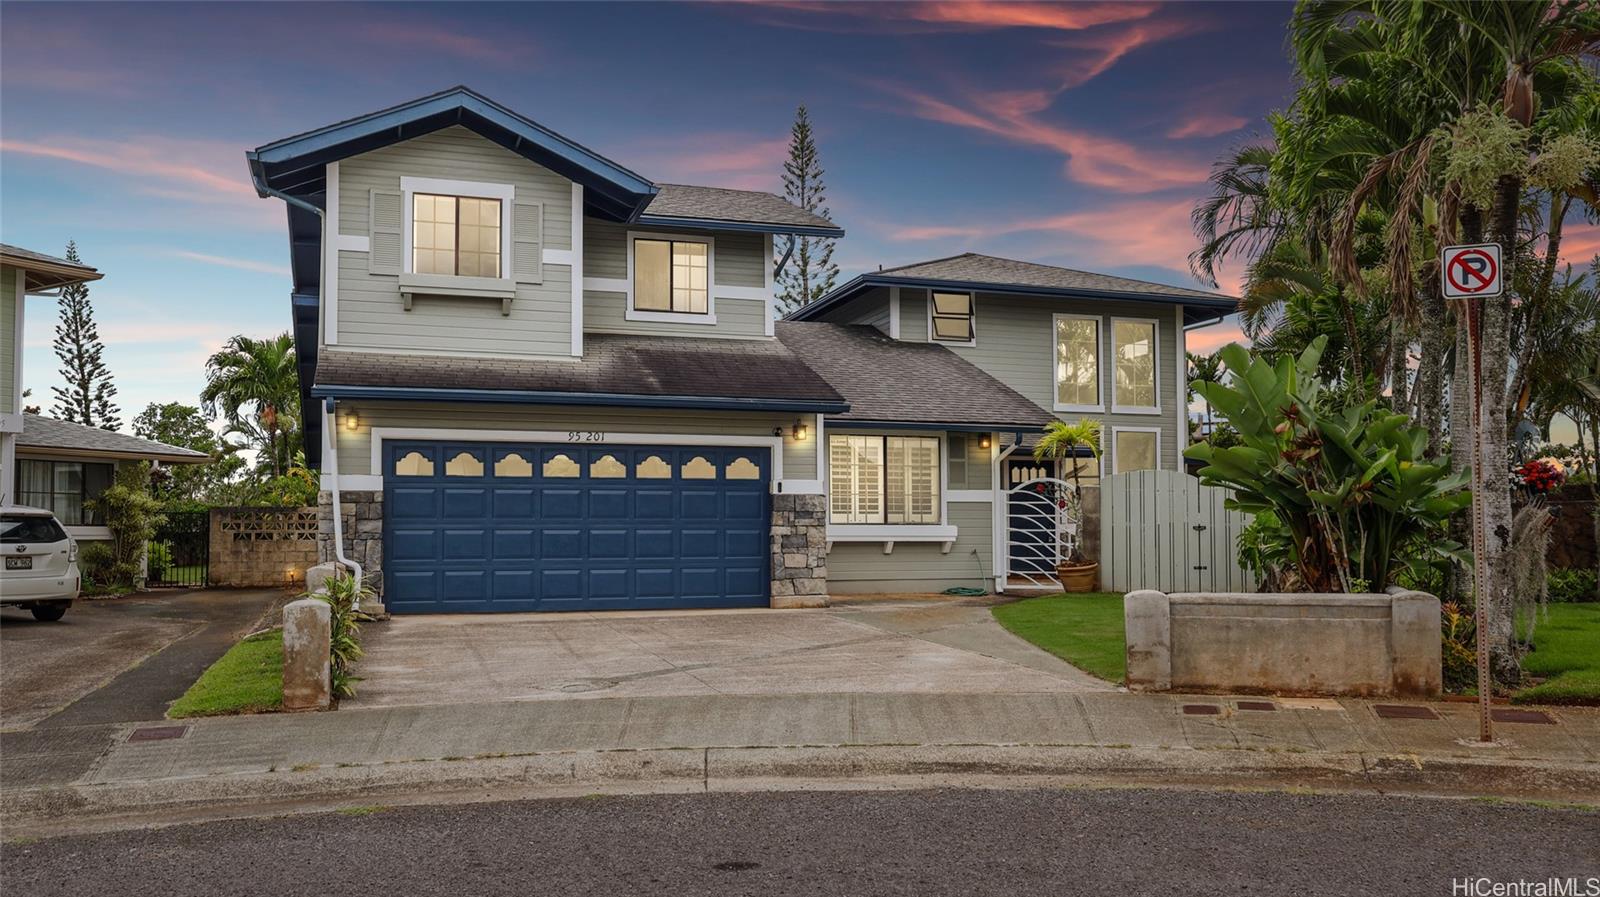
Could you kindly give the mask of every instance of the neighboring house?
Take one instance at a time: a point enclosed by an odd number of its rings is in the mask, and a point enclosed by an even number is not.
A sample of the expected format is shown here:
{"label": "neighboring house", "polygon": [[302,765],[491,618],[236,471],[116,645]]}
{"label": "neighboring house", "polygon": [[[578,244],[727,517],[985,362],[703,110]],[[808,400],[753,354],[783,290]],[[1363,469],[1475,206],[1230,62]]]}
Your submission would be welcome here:
{"label": "neighboring house", "polygon": [[102,275],[91,267],[0,243],[0,504],[19,504],[51,509],[73,537],[82,540],[108,540],[111,534],[89,502],[111,484],[116,464],[126,461],[151,461],[157,463],[202,463],[209,460],[206,454],[105,430],[23,413],[22,360],[26,296],[35,295],[53,296],[62,286],[101,279]]}
{"label": "neighboring house", "polygon": [[[816,605],[831,591],[926,591],[954,585],[1004,585],[1003,447],[1028,438],[1052,418],[1051,399],[994,360],[1025,362],[1035,348],[1019,313],[1012,348],[999,321],[1011,299],[977,301],[977,341],[929,343],[927,334],[959,331],[955,312],[887,283],[881,293],[883,321],[873,321],[874,287],[858,279],[797,316],[831,323],[774,322],[774,281],[792,236],[841,237],[838,226],[768,193],[656,183],[469,90],[460,87],[265,145],[247,154],[257,193],[288,202],[293,325],[301,373],[308,461],[323,472],[323,559],[357,563],[392,612],[427,612]],[[1178,324],[1232,304],[1218,296],[1139,284],[1136,300],[1083,307],[1156,319],[1143,345],[1165,379],[1127,419],[1177,432]],[[916,314],[922,337],[900,331],[903,314]],[[1049,353],[1050,312],[1045,310],[1038,350]],[[1128,463],[1139,448],[1121,434]]]}

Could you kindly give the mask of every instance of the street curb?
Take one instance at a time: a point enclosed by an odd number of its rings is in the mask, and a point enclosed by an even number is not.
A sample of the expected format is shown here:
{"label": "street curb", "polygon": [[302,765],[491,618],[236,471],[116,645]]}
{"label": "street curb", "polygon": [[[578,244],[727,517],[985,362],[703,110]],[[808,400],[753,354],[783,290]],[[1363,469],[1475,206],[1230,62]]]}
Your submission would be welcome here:
{"label": "street curb", "polygon": [[1299,752],[1016,745],[924,745],[703,748],[570,752],[309,768],[274,772],[161,779],[125,784],[54,786],[8,791],[0,799],[0,820],[11,837],[150,826],[208,819],[318,812],[361,803],[391,804],[526,799],[600,793],[633,793],[959,787],[1144,787],[1280,789],[1540,800],[1600,807],[1600,764]]}

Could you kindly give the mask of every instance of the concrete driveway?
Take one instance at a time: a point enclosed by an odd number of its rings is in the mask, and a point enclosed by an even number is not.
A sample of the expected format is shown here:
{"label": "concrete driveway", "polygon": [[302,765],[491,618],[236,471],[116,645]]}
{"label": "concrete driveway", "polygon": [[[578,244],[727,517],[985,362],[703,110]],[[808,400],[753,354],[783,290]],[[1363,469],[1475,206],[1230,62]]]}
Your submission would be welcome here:
{"label": "concrete driveway", "polygon": [[355,706],[386,706],[601,697],[831,693],[1005,693],[1104,690],[1113,687],[1010,635],[993,622],[987,606],[935,599],[912,601],[872,601],[820,610],[772,610],[490,615],[400,616],[364,629],[365,656]]}

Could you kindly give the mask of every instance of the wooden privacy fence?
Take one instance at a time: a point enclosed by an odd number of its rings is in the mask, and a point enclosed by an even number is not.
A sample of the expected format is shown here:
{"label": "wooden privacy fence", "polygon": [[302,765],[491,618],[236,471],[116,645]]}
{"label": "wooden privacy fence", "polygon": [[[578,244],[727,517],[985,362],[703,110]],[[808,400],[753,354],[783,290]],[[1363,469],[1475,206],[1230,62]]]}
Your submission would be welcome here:
{"label": "wooden privacy fence", "polygon": [[1103,589],[1119,592],[1152,589],[1167,592],[1224,591],[1253,591],[1254,579],[1238,564],[1237,536],[1250,521],[1249,515],[1224,509],[1227,489],[1204,486],[1188,474],[1167,470],[1144,470],[1105,477],[1101,485],[1101,537],[1100,556]]}

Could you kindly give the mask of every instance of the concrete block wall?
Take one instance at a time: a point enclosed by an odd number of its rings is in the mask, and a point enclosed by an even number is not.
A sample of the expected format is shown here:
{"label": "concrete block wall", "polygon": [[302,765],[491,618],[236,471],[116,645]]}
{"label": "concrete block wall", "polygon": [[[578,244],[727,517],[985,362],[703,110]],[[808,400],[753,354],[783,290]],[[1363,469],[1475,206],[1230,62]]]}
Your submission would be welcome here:
{"label": "concrete block wall", "polygon": [[827,584],[826,499],[824,495],[780,493],[772,496],[773,506],[771,524],[771,606],[775,608],[822,607],[828,605]]}
{"label": "concrete block wall", "polygon": [[[362,491],[341,491],[344,551],[347,557],[362,566],[364,585],[381,595],[383,586],[383,494],[382,490]],[[319,493],[318,520],[318,562],[325,563],[335,561],[332,493],[326,491]]]}
{"label": "concrete block wall", "polygon": [[1167,593],[1141,589],[1125,597],[1127,684],[1132,690],[1429,697],[1442,691],[1440,603],[1433,595],[1397,590],[1389,594],[1317,594]]}
{"label": "concrete block wall", "polygon": [[215,508],[210,511],[208,581],[210,585],[230,587],[292,587],[304,583],[306,569],[319,562],[317,508]]}

